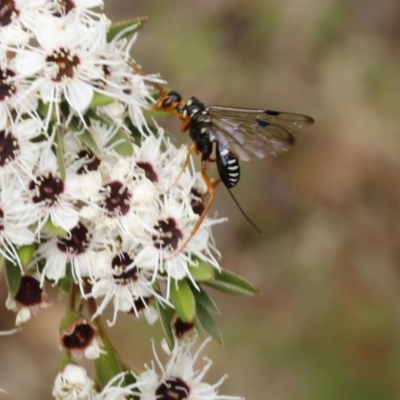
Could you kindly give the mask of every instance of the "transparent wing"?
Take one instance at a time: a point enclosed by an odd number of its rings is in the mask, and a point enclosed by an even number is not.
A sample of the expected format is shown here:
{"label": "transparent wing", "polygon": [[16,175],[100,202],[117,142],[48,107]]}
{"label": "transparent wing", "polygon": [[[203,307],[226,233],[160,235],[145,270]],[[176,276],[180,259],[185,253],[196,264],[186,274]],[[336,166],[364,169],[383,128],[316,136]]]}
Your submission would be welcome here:
{"label": "transparent wing", "polygon": [[294,135],[304,127],[315,122],[311,117],[299,114],[258,109],[253,109],[217,106],[209,106],[206,109],[212,121],[212,125],[218,140],[223,144],[227,146],[243,160],[248,160],[252,157],[262,158],[267,154],[277,155],[285,152],[291,148],[295,143],[295,139]]}

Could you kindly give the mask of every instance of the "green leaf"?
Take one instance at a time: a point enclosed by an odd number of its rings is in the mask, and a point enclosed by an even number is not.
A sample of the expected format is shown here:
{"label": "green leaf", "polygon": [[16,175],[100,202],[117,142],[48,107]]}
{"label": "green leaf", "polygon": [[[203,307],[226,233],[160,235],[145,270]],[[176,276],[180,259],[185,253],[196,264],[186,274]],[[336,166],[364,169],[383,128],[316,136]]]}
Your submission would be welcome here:
{"label": "green leaf", "polygon": [[211,315],[206,308],[199,303],[196,303],[196,314],[199,322],[203,330],[209,334],[213,338],[222,344],[223,344],[223,339],[222,334],[218,326]]}
{"label": "green leaf", "polygon": [[158,110],[150,110],[144,112],[144,116],[148,119],[155,118],[153,119],[157,119],[171,117],[171,113],[169,112]]}
{"label": "green leaf", "polygon": [[85,115],[85,116],[89,118],[97,121],[103,124],[107,125],[111,125],[112,123],[112,121],[108,119],[108,118],[98,114],[94,109],[88,109],[88,110]]}
{"label": "green leaf", "polygon": [[5,272],[7,285],[9,293],[13,299],[14,298],[15,298],[20,286],[22,276],[20,267],[16,264],[7,259],[5,259]]}
{"label": "green leaf", "polygon": [[[143,127],[141,130],[136,126],[132,123],[131,119],[127,118],[126,118],[124,122],[125,122],[124,126],[127,126],[135,142],[139,144],[142,140],[143,136]],[[153,123],[148,123],[146,128],[145,128],[147,132],[147,128],[153,133],[155,137],[159,137],[159,128],[151,124]],[[164,133],[172,138],[174,136],[169,134],[168,133],[168,132],[164,131]]]}
{"label": "green leaf", "polygon": [[200,290],[196,290],[195,288],[192,288],[192,292],[195,298],[196,304],[196,305],[200,304],[210,312],[220,314],[220,312],[218,308],[215,303],[209,295],[200,287]]}
{"label": "green leaf", "polygon": [[[128,127],[131,133],[132,138],[134,139],[135,143],[140,144],[141,140],[142,140],[143,136],[139,129],[129,121],[126,124]],[[149,124],[148,126],[150,127]]]}
{"label": "green leaf", "polygon": [[174,336],[171,325],[171,322],[173,314],[173,310],[166,306],[161,305],[158,301],[156,301],[156,305],[160,320],[160,321],[164,334],[166,340],[169,348],[172,350],[174,346]]}
{"label": "green leaf", "polygon": [[76,311],[68,308],[65,314],[61,320],[59,326],[59,333],[63,335],[65,331],[70,328],[72,324],[80,323],[84,323],[82,322],[86,320],[85,319],[82,314]]}
{"label": "green leaf", "polygon": [[193,260],[195,264],[195,266],[190,266],[189,268],[189,272],[195,281],[200,282],[202,282],[210,280],[214,278],[215,274],[215,268],[214,268],[209,264],[197,258]]}
{"label": "green leaf", "polygon": [[83,132],[76,136],[88,149],[92,154],[98,158],[100,158],[100,151],[90,132],[88,130],[84,130]]}
{"label": "green leaf", "polygon": [[[59,108],[66,119],[68,119],[68,118],[71,114],[70,106],[67,100],[62,100],[59,104]],[[79,117],[76,116],[71,119],[73,120],[75,125],[80,123],[81,121]],[[56,120],[58,120],[57,117]]]}
{"label": "green leaf", "polygon": [[73,363],[72,357],[70,352],[66,350],[63,350],[60,357],[60,360],[57,366],[57,371],[62,371],[68,364]]}
{"label": "green leaf", "polygon": [[65,236],[69,233],[66,231],[62,228],[58,226],[53,224],[49,218],[44,225],[45,228],[50,232],[58,236]]}
{"label": "green leaf", "polygon": [[185,322],[192,322],[195,316],[196,311],[196,307],[195,300],[194,296],[187,281],[185,280],[180,280],[178,281],[172,281],[170,288],[171,296],[171,300],[179,317]]}
{"label": "green leaf", "polygon": [[107,127],[113,126],[115,124],[114,123],[111,119],[106,116],[100,114],[96,112],[96,110],[91,108],[86,112],[85,117],[87,117],[89,121],[92,120],[98,121],[99,123],[104,125]]}
{"label": "green leaf", "polygon": [[96,92],[95,91],[91,101],[90,106],[94,107],[98,107],[105,106],[115,101],[115,98],[106,95],[102,93]]}
{"label": "green leaf", "polygon": [[[47,118],[50,111],[50,104],[48,103],[44,103],[43,101],[39,100],[38,107],[38,111],[41,117],[45,119]],[[56,121],[56,111],[54,105],[53,105],[51,114],[50,121]]]}
{"label": "green leaf", "polygon": [[59,293],[58,298],[61,299],[64,294],[70,293],[71,287],[74,283],[73,282],[73,278],[68,276],[66,276],[64,277],[58,281],[57,286],[59,289]]}
{"label": "green leaf", "polygon": [[[127,370],[124,378],[126,386],[133,385],[137,382],[137,380],[134,374],[129,369],[129,371]],[[134,398],[133,396],[132,399]],[[128,398],[130,398],[129,396]]]}
{"label": "green leaf", "polygon": [[199,336],[200,341],[202,341],[204,340],[204,336],[205,332],[197,316],[196,317],[193,322],[194,327],[196,331]]}
{"label": "green leaf", "polygon": [[258,292],[250,283],[241,277],[233,273],[226,270],[221,270],[221,272],[217,271],[215,274],[215,279],[212,281],[205,281],[204,284],[217,290],[230,294],[238,296],[252,296]]}
{"label": "green leaf", "polygon": [[119,39],[126,37],[135,33],[139,29],[141,28],[148,18],[147,16],[144,16],[119,22],[112,25],[109,30],[107,34],[107,42],[111,42],[116,36],[120,34]]}
{"label": "green leaf", "polygon": [[63,143],[60,131],[60,129],[56,129],[55,142],[55,151],[58,165],[61,177],[64,181],[66,174],[65,165],[65,161],[63,147]]}
{"label": "green leaf", "polygon": [[133,155],[133,146],[129,134],[120,129],[119,129],[113,137],[107,144],[108,146],[114,144],[113,149],[119,154],[125,156],[129,156]]}
{"label": "green leaf", "polygon": [[32,260],[35,249],[35,245],[31,244],[33,245],[26,245],[18,247],[17,252],[19,258],[22,265],[25,266],[29,264]]}
{"label": "green leaf", "polygon": [[109,381],[115,376],[121,372],[122,372],[122,368],[119,362],[118,355],[116,351],[109,340],[102,335],[102,339],[104,344],[104,349],[107,353],[101,353],[99,358],[95,359],[94,361],[97,379],[101,387],[104,388]]}

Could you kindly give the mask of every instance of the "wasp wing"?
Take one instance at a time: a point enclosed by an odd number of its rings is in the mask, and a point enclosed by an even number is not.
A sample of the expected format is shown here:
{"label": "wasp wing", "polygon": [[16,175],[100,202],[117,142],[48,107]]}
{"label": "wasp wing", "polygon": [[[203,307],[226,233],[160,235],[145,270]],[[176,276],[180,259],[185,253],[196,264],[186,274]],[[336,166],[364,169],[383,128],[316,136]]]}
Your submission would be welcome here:
{"label": "wasp wing", "polygon": [[212,126],[218,139],[222,144],[231,148],[234,153],[238,155],[240,159],[247,160],[253,157],[261,158],[268,154],[276,155],[284,153],[294,145],[295,141],[294,135],[304,127],[313,123],[315,121],[310,117],[299,114],[258,109],[240,108],[220,106],[208,106],[207,110],[212,122]]}

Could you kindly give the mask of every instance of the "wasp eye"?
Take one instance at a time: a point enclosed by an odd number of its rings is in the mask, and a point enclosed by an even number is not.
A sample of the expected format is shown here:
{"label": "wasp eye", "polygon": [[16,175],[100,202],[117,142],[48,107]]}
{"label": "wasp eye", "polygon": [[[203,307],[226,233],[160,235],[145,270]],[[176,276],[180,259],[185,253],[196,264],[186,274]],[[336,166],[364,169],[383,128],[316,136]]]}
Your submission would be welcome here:
{"label": "wasp eye", "polygon": [[179,103],[181,102],[181,98],[180,94],[174,91],[172,91],[168,93],[166,97],[163,101],[162,104],[163,104],[163,108],[169,108],[174,104]]}

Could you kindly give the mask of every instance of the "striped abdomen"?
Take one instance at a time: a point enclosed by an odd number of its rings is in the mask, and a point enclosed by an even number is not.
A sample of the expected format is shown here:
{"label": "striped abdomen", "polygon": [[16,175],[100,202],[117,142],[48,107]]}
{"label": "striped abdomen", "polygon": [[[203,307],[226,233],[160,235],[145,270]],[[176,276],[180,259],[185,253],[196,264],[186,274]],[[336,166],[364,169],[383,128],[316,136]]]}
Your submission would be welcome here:
{"label": "striped abdomen", "polygon": [[222,145],[218,142],[216,142],[216,162],[218,171],[221,179],[224,184],[228,189],[232,187],[236,186],[239,181],[240,175],[240,167],[239,162],[236,156],[226,147]]}

